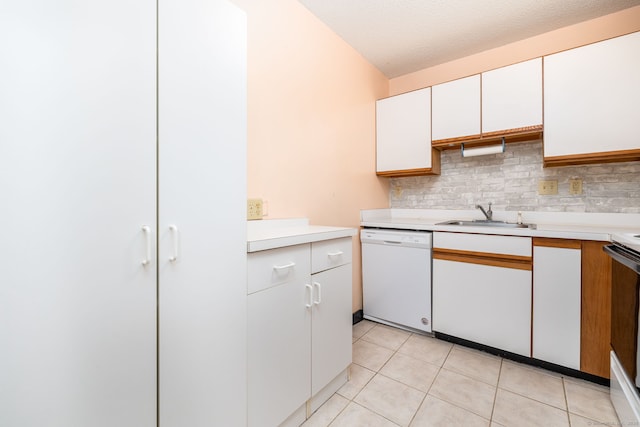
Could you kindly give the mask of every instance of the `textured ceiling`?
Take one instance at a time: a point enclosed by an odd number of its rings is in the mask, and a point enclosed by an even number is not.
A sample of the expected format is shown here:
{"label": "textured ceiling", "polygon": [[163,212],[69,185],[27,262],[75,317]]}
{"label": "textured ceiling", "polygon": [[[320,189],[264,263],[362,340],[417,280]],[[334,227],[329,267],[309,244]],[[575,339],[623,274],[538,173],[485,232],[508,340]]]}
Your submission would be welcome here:
{"label": "textured ceiling", "polygon": [[640,0],[298,0],[302,4],[387,76],[392,78],[560,28],[638,5]]}

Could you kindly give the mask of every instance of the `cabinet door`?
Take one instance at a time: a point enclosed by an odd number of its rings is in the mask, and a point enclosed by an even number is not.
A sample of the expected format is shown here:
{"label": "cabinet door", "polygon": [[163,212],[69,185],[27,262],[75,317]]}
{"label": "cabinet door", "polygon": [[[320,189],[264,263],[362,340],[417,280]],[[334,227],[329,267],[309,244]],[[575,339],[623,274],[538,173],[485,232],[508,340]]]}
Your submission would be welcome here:
{"label": "cabinet door", "polygon": [[533,343],[532,354],[535,358],[579,370],[580,366],[581,289],[581,252],[577,241],[577,248],[570,248],[539,246],[534,246],[533,287]]}
{"label": "cabinet door", "polygon": [[249,427],[277,426],[311,397],[311,331],[312,289],[307,275],[308,282],[293,281],[248,295],[248,404],[248,423]]}
{"label": "cabinet door", "polygon": [[312,389],[311,394],[315,395],[341,372],[345,370],[351,363],[352,357],[352,308],[351,304],[352,290],[352,271],[351,264],[346,264],[341,266],[312,275],[312,284],[314,288],[312,328],[312,377],[311,381]]}
{"label": "cabinet door", "polygon": [[629,150],[636,151],[640,149],[640,143],[637,136],[640,132],[637,103],[640,98],[640,32],[638,32],[544,57],[544,153],[545,161],[562,156],[578,159],[604,152],[604,158],[616,155],[610,152]]}
{"label": "cabinet door", "polygon": [[384,172],[432,168],[431,129],[431,88],[426,88],[380,100],[376,104],[376,129],[377,133],[376,146],[377,172]]}
{"label": "cabinet door", "polygon": [[156,426],[156,275],[155,252],[156,30],[156,3],[125,1],[93,2],[30,0],[2,1],[0,16],[0,56],[2,60],[0,87],[0,193],[2,197],[0,221],[3,225],[0,249],[0,426],[131,426]]}
{"label": "cabinet door", "polygon": [[495,132],[525,128],[542,125],[542,58],[532,60],[482,73],[482,131],[484,135]]}
{"label": "cabinet door", "polygon": [[434,259],[433,264],[433,330],[450,335],[529,357],[530,353],[531,309],[531,271]]}
{"label": "cabinet door", "polygon": [[433,141],[445,139],[473,136],[479,136],[481,131],[480,116],[481,103],[480,98],[480,74],[438,85],[432,86],[432,137]]}
{"label": "cabinet door", "polygon": [[[159,388],[160,424],[164,426],[205,425],[246,425],[246,146],[246,29],[244,12],[225,1],[186,0],[160,0],[159,7],[159,296]],[[216,185],[224,181],[229,185]]]}
{"label": "cabinet door", "polygon": [[612,259],[602,248],[609,242],[589,241],[581,241],[582,264],[581,327],[581,366],[579,370],[609,379],[610,371],[611,315]]}

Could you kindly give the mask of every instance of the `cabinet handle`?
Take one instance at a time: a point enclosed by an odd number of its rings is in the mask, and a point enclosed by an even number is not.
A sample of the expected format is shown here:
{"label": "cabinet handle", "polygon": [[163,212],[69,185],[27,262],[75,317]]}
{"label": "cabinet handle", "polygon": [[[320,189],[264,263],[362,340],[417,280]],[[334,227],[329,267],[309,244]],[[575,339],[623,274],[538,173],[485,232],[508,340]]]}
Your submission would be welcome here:
{"label": "cabinet handle", "polygon": [[305,284],[305,287],[308,291],[308,302],[309,303],[305,304],[306,308],[311,308],[313,304],[312,297],[313,289],[312,291],[312,286],[309,284]]}
{"label": "cabinet handle", "polygon": [[317,300],[312,301],[315,305],[319,305],[322,301],[322,286],[321,284],[317,282],[313,282],[313,285],[316,287],[317,291]]}
{"label": "cabinet handle", "polygon": [[145,257],[141,262],[143,266],[147,266],[150,263],[151,259],[151,230],[150,226],[146,225],[142,226],[142,228],[145,239],[145,244],[146,248],[145,253]]}
{"label": "cabinet handle", "polygon": [[345,252],[337,250],[339,251],[333,252],[329,252],[328,251],[327,256],[330,257],[330,258],[340,256]]}
{"label": "cabinet handle", "polygon": [[292,268],[293,267],[296,265],[295,262],[290,262],[290,263],[283,265],[274,265],[273,268],[278,273],[283,270]]}
{"label": "cabinet handle", "polygon": [[170,262],[174,262],[177,260],[178,256],[178,229],[176,225],[169,225],[169,229],[172,235],[172,245],[173,243],[172,252],[173,252],[169,259]]}

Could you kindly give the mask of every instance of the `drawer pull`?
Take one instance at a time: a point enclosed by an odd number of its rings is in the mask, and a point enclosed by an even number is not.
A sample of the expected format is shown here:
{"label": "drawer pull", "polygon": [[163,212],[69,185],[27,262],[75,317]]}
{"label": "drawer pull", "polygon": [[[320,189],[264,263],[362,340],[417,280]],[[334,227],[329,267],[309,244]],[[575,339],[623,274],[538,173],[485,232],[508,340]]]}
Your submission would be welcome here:
{"label": "drawer pull", "polygon": [[335,252],[329,252],[328,251],[327,256],[331,258],[336,257],[343,255],[344,252],[342,251],[337,251]]}
{"label": "drawer pull", "polygon": [[305,284],[305,287],[308,291],[308,303],[306,304],[305,305],[306,308],[311,308],[313,304],[313,300],[312,296],[313,290],[311,285],[309,284]]}
{"label": "drawer pull", "polygon": [[276,272],[280,272],[283,270],[287,270],[295,266],[295,262],[290,262],[290,263],[283,265],[274,265],[273,268]]}

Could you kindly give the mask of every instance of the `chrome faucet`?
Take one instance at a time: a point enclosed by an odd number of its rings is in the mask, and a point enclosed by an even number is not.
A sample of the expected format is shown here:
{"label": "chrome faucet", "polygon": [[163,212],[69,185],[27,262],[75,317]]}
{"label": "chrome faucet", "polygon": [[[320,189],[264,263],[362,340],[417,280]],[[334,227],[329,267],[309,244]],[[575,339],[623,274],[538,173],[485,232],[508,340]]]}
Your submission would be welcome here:
{"label": "chrome faucet", "polygon": [[490,201],[488,205],[489,207],[487,211],[480,205],[479,204],[475,206],[478,210],[479,208],[485,216],[488,221],[492,221],[492,217],[493,213],[491,208],[492,204]]}

